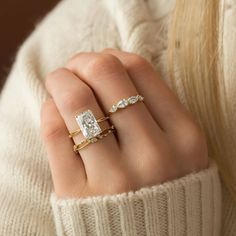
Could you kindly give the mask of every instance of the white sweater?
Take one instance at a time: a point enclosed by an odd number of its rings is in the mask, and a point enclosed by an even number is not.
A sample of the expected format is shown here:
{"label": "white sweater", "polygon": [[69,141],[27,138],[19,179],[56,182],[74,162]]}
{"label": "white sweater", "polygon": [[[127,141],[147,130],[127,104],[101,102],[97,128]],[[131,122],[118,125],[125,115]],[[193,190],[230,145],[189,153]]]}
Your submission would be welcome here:
{"label": "white sweater", "polygon": [[[227,192],[219,177],[217,167],[213,161],[208,168],[197,173],[193,173],[173,181],[150,187],[145,187],[137,191],[109,196],[102,196],[73,199],[57,199],[53,191],[52,179],[45,150],[39,135],[40,117],[40,107],[47,97],[44,81],[45,75],[49,72],[64,65],[70,56],[79,51],[99,51],[104,48],[111,47],[140,54],[151,62],[156,70],[160,71],[163,79],[167,81],[167,27],[169,17],[168,13],[173,6],[174,1],[170,0],[85,0],[64,0],[41,22],[19,50],[17,57],[0,98],[0,236],[24,236],[28,235],[47,236],[61,235],[76,236],[92,235],[106,236],[111,235],[144,236],[175,235],[179,236],[186,235],[190,236],[201,235],[207,236],[228,235],[236,235],[236,216],[235,203]],[[225,61],[230,63],[236,48],[236,0],[228,0],[229,6],[226,11],[225,36],[227,43],[225,47],[227,56]],[[232,90],[233,76],[228,74],[231,95],[236,93]],[[232,165],[236,165],[232,157]]]}

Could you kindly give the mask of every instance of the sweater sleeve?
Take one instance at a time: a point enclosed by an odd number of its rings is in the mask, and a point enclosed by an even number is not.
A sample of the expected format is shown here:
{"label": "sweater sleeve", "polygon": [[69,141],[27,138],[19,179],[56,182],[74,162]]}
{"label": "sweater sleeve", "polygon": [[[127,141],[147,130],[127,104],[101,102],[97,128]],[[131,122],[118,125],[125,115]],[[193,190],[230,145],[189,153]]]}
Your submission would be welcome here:
{"label": "sweater sleeve", "polygon": [[104,236],[113,235],[127,235],[131,236],[136,235],[140,236],[179,235],[189,235],[193,236],[198,235],[220,235],[221,207],[221,189],[219,177],[216,164],[212,162],[208,168],[199,172],[190,174],[179,179],[162,184],[149,187],[144,187],[136,191],[132,191],[114,195],[101,196],[73,199],[59,199],[53,191],[51,195],[51,203],[58,236],[66,235],[70,236],[99,235]]}

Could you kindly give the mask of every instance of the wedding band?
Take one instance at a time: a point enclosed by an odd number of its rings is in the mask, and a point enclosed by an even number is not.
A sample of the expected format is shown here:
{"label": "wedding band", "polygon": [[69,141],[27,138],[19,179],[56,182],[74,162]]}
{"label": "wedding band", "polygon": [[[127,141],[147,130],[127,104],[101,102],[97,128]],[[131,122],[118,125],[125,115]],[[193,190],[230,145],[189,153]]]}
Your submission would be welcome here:
{"label": "wedding band", "polygon": [[95,143],[102,139],[106,137],[110,134],[114,132],[115,132],[115,130],[114,126],[109,127],[111,128],[104,129],[101,133],[94,137],[90,139],[87,139],[79,143],[80,144],[75,144],[74,147],[74,152],[77,153],[82,149],[89,145],[90,144]]}
{"label": "wedding band", "polygon": [[144,100],[144,97],[140,95],[134,95],[136,96],[127,97],[129,98],[122,99],[116,103],[117,104],[112,105],[111,109],[109,111],[108,115],[109,115],[116,112],[121,109],[123,109],[129,106],[130,105],[137,104],[135,103],[140,102]]}
{"label": "wedding band", "polygon": [[70,138],[72,138],[81,132],[82,132],[86,139],[89,139],[97,135],[102,132],[101,127],[100,129],[99,123],[105,121],[109,119],[109,117],[108,116],[100,118],[97,121],[91,110],[87,110],[87,111],[81,113],[75,116],[76,122],[78,123],[79,127],[78,129],[72,132],[70,132],[69,137]]}

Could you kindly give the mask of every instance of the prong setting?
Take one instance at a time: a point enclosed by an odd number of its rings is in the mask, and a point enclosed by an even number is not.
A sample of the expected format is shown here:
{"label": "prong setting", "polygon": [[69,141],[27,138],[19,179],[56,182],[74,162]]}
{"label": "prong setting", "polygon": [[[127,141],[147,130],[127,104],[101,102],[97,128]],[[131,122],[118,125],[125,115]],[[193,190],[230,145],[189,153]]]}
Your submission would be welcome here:
{"label": "prong setting", "polygon": [[123,99],[117,102],[117,103],[113,105],[109,111],[109,113],[115,113],[117,110],[126,108],[127,106],[132,105],[140,101],[143,101],[144,99],[144,97],[140,95],[135,95],[137,96],[132,96],[126,99]]}
{"label": "prong setting", "polygon": [[87,110],[87,111],[81,113],[77,115],[76,115],[75,119],[79,126],[82,133],[87,140],[91,140],[101,133],[102,132],[101,128],[98,123],[96,119],[91,110]]}

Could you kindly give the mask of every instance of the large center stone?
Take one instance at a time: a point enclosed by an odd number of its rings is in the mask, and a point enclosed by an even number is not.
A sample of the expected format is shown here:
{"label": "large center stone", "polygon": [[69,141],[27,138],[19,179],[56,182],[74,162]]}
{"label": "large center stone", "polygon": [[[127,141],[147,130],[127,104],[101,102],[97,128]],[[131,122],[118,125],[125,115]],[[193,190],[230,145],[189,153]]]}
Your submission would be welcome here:
{"label": "large center stone", "polygon": [[89,110],[86,111],[81,113],[75,117],[78,124],[83,134],[86,139],[91,139],[95,137],[102,132],[102,131],[97,121],[96,120],[95,115],[94,117],[93,113]]}

